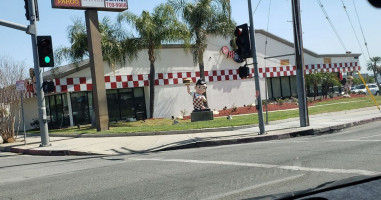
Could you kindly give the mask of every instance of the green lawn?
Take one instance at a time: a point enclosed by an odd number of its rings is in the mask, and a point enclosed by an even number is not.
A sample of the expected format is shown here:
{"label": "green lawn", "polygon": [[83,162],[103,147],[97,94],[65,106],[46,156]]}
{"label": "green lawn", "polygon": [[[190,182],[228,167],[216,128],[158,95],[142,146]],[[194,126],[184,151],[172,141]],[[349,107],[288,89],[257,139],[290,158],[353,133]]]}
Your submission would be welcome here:
{"label": "green lawn", "polygon": [[[249,115],[233,116],[233,120],[228,120],[224,117],[216,118],[212,121],[194,122],[190,122],[190,120],[178,120],[179,124],[172,125],[173,121],[168,119],[151,119],[143,121],[131,122],[126,122],[110,123],[110,131],[99,132],[102,133],[122,133],[141,132],[164,131],[176,130],[199,129],[206,128],[227,127],[256,124],[258,123],[258,116],[256,113]],[[323,105],[325,106],[311,107],[309,109],[309,115],[331,112],[355,109],[373,106],[377,109],[370,97],[363,97],[359,98],[346,98],[338,100],[327,101],[316,103],[316,105]],[[64,129],[52,130],[48,130],[52,134],[64,133],[75,134],[81,134],[85,133],[92,134],[97,134],[96,129],[92,128],[88,125],[80,127],[80,129],[73,127]],[[269,121],[280,120],[299,116],[299,110],[289,110],[287,111],[281,111],[269,112]],[[378,103],[381,104],[381,97],[376,97]],[[348,101],[355,101],[357,102],[350,102]],[[341,103],[343,104],[336,104]]]}

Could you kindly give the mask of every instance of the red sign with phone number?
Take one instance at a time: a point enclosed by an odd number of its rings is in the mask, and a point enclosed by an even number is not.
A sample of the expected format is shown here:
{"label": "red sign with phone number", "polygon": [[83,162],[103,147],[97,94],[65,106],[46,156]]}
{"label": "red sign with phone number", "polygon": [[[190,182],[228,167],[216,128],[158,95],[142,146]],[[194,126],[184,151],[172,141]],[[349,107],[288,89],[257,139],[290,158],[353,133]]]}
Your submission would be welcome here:
{"label": "red sign with phone number", "polygon": [[[128,0],[51,0],[53,9],[54,8],[71,9],[86,9],[93,8],[102,11],[111,11],[115,10],[116,11],[120,11],[127,10],[128,8]],[[85,1],[85,3],[82,2]]]}

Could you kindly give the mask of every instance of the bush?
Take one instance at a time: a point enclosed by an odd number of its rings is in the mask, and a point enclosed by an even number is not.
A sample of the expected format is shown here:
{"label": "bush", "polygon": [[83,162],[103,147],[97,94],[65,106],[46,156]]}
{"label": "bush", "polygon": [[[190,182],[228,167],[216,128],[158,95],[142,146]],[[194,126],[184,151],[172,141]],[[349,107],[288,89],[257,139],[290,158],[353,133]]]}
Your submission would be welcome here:
{"label": "bush", "polygon": [[282,98],[277,98],[276,100],[277,104],[282,105],[284,104],[285,100],[281,99]]}
{"label": "bush", "polygon": [[236,112],[238,108],[234,103],[232,106],[232,112]]}
{"label": "bush", "polygon": [[188,113],[189,112],[185,109],[180,111],[183,117],[184,118]]}
{"label": "bush", "polygon": [[334,93],[331,92],[328,94],[330,98],[333,98],[334,97]]}

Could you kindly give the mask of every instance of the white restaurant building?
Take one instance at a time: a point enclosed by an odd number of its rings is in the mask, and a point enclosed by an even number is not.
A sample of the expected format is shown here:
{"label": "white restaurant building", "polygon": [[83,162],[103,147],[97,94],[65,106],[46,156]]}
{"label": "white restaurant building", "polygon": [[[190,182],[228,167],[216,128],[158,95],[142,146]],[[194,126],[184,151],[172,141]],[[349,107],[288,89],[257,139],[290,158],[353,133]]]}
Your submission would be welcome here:
{"label": "white restaurant building", "polygon": [[[56,91],[45,95],[47,118],[50,128],[56,128],[91,123],[92,113],[92,80],[88,61],[84,61],[78,65],[68,65],[53,69],[44,73],[44,81],[52,80]],[[256,102],[254,78],[242,79],[238,76],[238,68],[244,64],[235,62],[229,55],[222,52],[223,47],[228,48],[231,52],[230,39],[219,37],[209,37],[207,49],[204,54],[205,74],[207,85],[207,95],[209,107],[213,110],[220,110],[226,107],[249,105]],[[189,115],[193,109],[192,98],[187,92],[186,88],[182,83],[182,79],[190,77],[195,83],[200,75],[198,64],[194,64],[192,54],[185,52],[181,45],[165,45],[158,53],[155,65],[156,70],[155,81],[155,109],[154,118],[171,118],[171,116],[180,116],[182,110],[187,110]],[[110,121],[143,119],[149,116],[149,82],[148,77],[150,64],[147,51],[143,50],[138,54],[138,58],[129,63],[118,67],[114,71],[104,62],[104,71]],[[293,55],[275,58],[263,59],[267,57],[294,53],[294,44],[288,41],[262,30],[256,30],[256,44],[262,100],[267,92],[269,99],[282,98],[297,96],[295,59]],[[360,70],[359,61],[360,54],[330,54],[320,55],[305,49],[304,58],[307,74],[313,71],[326,71],[338,73],[355,71]],[[38,119],[37,102],[35,96],[27,91],[24,103],[26,128],[31,130],[30,124],[34,119]],[[249,64],[251,75],[253,76],[253,65]],[[267,38],[267,52],[265,56],[265,42]],[[265,87],[265,81],[267,81],[267,91]],[[253,60],[247,60],[251,64]]]}

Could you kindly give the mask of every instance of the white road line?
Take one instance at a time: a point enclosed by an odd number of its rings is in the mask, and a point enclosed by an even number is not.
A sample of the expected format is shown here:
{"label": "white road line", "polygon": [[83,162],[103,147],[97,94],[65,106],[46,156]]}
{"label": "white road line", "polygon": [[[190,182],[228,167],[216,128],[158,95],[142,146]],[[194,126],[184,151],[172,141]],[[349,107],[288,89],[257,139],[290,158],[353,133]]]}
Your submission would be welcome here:
{"label": "white road line", "polygon": [[334,173],[345,174],[371,175],[373,175],[377,173],[372,171],[356,169],[341,169],[319,168],[314,168],[295,166],[273,165],[269,164],[247,163],[238,162],[220,161],[212,161],[196,160],[176,159],[172,159],[150,158],[128,158],[129,160],[142,161],[148,161],[171,162],[185,163],[204,164],[226,165],[235,166],[253,167],[262,168],[275,168],[289,170],[297,171],[320,172]]}
{"label": "white road line", "polygon": [[352,138],[355,139],[361,139],[374,137],[381,136],[381,134],[377,134],[377,135],[366,136],[357,138]]}
{"label": "white road line", "polygon": [[381,140],[360,140],[354,139],[350,139],[348,140],[331,140],[328,142],[380,142]]}
{"label": "white road line", "polygon": [[304,176],[304,174],[300,174],[300,175],[293,176],[281,179],[271,181],[259,184],[244,188],[232,191],[222,194],[210,197],[205,199],[206,200],[210,200],[219,199],[233,195],[241,193],[244,193],[248,191],[253,190],[258,188],[267,186],[277,184],[283,182],[285,182],[299,178],[303,176]]}

